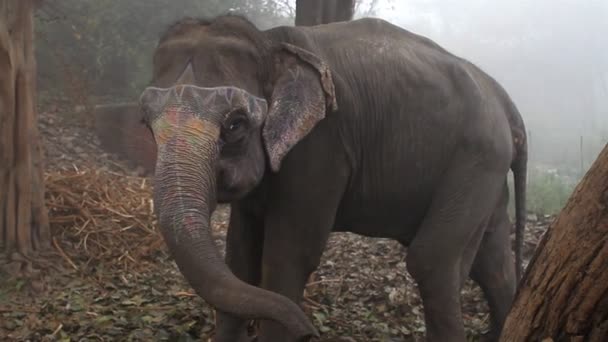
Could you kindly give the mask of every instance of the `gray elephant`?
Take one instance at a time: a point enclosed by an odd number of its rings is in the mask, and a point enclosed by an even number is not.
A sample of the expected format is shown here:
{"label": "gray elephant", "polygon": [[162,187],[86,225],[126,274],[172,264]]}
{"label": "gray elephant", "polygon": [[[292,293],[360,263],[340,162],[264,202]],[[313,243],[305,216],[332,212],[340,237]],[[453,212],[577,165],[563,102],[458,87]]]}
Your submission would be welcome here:
{"label": "gray elephant", "polygon": [[[432,41],[379,19],[366,19],[309,27],[281,27],[261,31],[241,16],[225,15],[209,21],[187,18],[172,25],[161,37],[153,57],[153,79],[140,98],[143,119],[157,146],[154,198],[162,234],[179,268],[196,292],[218,311],[215,341],[246,341],[247,319],[260,319],[259,341],[301,341],[318,334],[298,304],[308,277],[317,267],[331,231],[348,231],[367,236],[391,238],[408,247],[406,266],[421,291],[428,341],[465,341],[459,290],[470,275],[483,289],[491,310],[492,335],[497,338],[511,304],[521,270],[521,249],[524,224],[527,151],[524,123],[511,99],[497,82],[473,64],[446,51]],[[217,203],[232,203],[225,263],[210,236],[209,219]],[[510,243],[511,226],[507,213],[509,169],[514,175],[516,210],[516,241],[514,261]]]}

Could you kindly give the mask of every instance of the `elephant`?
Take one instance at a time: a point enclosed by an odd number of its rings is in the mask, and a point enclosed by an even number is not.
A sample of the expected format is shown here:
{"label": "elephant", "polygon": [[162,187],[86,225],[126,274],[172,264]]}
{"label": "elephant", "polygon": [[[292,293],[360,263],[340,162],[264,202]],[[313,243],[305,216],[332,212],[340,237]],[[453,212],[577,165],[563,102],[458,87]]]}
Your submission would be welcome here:
{"label": "elephant", "polygon": [[[190,286],[218,312],[214,341],[246,341],[249,321],[259,320],[258,341],[307,341],[320,335],[299,305],[308,276],[317,268],[330,233],[346,231],[370,237],[392,238],[407,247],[406,268],[417,284],[423,304],[427,341],[466,341],[459,292],[469,276],[482,288],[491,312],[491,337],[498,338],[522,273],[521,247],[525,221],[525,196],[527,161],[526,132],[523,119],[505,89],[493,78],[472,63],[447,51],[432,40],[380,19],[367,18],[307,27],[281,26],[261,31],[244,16],[228,14],[208,19],[185,17],[170,25],[160,37],[153,54],[152,78],[140,95],[141,121],[156,146],[153,197],[160,230],[172,257]],[[220,254],[210,233],[210,217],[218,204],[231,204],[225,259]],[[509,170],[513,172],[515,200],[515,245],[513,253],[510,238],[512,227],[507,211]]]}

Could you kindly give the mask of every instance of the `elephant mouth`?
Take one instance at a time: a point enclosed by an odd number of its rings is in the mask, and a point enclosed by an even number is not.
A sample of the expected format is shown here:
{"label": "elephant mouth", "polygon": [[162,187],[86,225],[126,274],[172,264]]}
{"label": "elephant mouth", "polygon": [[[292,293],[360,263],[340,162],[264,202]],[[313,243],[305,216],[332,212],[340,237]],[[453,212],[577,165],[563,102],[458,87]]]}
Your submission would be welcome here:
{"label": "elephant mouth", "polygon": [[217,199],[218,203],[224,204],[232,202],[241,199],[239,195],[238,190],[234,189],[218,189],[217,195]]}
{"label": "elephant mouth", "polygon": [[218,203],[224,204],[240,200],[247,196],[248,190],[241,187],[219,186],[216,193]]}
{"label": "elephant mouth", "polygon": [[260,170],[255,166],[245,165],[240,165],[241,168],[247,168],[246,172],[231,163],[233,162],[228,162],[227,164],[219,165],[216,171],[216,200],[220,203],[228,203],[244,199],[252,193],[257,186],[261,183],[262,177]]}

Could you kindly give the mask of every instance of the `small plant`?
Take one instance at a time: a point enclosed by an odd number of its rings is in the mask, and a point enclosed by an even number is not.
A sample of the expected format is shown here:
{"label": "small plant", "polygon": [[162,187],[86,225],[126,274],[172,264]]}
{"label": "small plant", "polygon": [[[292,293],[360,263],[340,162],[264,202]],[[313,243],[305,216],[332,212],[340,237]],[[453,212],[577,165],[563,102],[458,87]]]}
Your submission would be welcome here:
{"label": "small plant", "polygon": [[[527,197],[526,206],[527,211],[539,215],[553,215],[558,213],[563,207],[577,184],[578,180],[570,177],[560,175],[559,172],[552,170],[546,170],[538,168],[530,168],[528,175],[527,189],[526,196]],[[512,178],[510,176],[509,181],[510,196],[509,213],[512,219],[514,218],[514,195]]]}
{"label": "small plant", "polygon": [[572,192],[576,184],[575,182],[562,177],[555,173],[536,171],[532,171],[529,175],[529,180],[527,192],[528,204],[528,211],[543,215],[548,214],[556,214],[562,209]]}

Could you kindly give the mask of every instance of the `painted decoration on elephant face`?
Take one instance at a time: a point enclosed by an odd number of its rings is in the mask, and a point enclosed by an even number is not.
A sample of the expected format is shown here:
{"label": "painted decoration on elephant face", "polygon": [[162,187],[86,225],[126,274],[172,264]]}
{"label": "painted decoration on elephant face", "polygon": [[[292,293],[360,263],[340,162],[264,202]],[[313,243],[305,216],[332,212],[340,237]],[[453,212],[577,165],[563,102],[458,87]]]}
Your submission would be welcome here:
{"label": "painted decoration on elephant face", "polygon": [[140,105],[147,118],[148,122],[152,123],[160,117],[174,114],[176,113],[169,113],[169,108],[181,108],[189,114],[196,117],[210,119],[223,120],[223,116],[233,109],[237,108],[245,110],[252,116],[257,124],[261,124],[268,109],[267,103],[265,99],[255,96],[240,88],[229,86],[205,88],[192,85],[177,85],[169,88],[148,87],[142,93],[140,97]]}
{"label": "painted decoration on elephant face", "polygon": [[196,143],[197,137],[201,137],[205,132],[205,119],[197,118],[193,112],[186,107],[170,106],[164,110],[164,115],[153,122],[152,126],[155,138],[158,145],[166,145],[171,139],[177,143],[182,140],[184,142],[177,144],[181,147],[188,148]]}
{"label": "painted decoration on elephant face", "polygon": [[152,129],[159,153],[157,163],[167,163],[177,152],[190,154],[197,153],[207,138],[216,140],[219,135],[219,123],[226,119],[226,115],[236,109],[247,111],[251,116],[255,125],[261,125],[268,109],[266,100],[255,96],[240,88],[228,86],[222,87],[205,88],[192,85],[185,85],[181,84],[168,88],[149,87],[144,90],[140,98],[140,105],[146,120]]}

